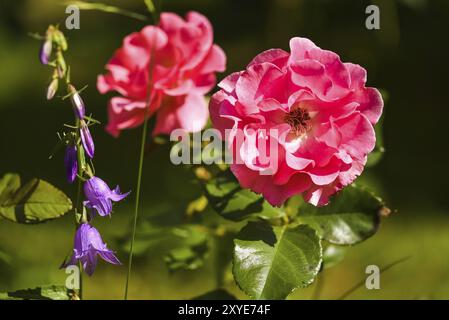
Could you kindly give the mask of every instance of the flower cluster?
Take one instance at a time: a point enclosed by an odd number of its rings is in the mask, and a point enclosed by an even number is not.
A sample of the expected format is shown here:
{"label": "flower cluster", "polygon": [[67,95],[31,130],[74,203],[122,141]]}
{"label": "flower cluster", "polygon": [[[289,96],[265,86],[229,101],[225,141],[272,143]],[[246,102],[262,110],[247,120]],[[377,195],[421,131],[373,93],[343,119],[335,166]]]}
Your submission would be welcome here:
{"label": "flower cluster", "polygon": [[106,130],[114,136],[118,136],[121,130],[136,127],[142,124],[146,118],[151,116],[157,112],[156,124],[152,135],[169,134],[172,130],[180,128],[190,132],[200,131],[205,125],[209,115],[204,95],[214,87],[216,82],[215,72],[221,72],[225,70],[226,57],[221,48],[213,43],[213,29],[207,18],[196,12],[189,12],[184,19],[173,13],[161,13],[160,22],[157,26],[148,26],[125,37],[122,48],[118,49],[106,66],[108,74],[98,76],[97,87],[101,94],[110,91],[117,91],[122,96],[114,97],[109,101],[109,122]]}
{"label": "flower cluster", "polygon": [[[62,53],[67,49],[67,43],[63,34],[56,26],[50,26],[47,30],[40,52],[39,57],[42,64],[50,66],[54,69],[52,80],[47,90],[47,98],[52,100],[58,89],[59,81],[64,81],[67,88],[67,95],[70,99],[75,117],[76,126],[68,126],[72,131],[63,135],[62,141],[66,146],[64,161],[66,170],[66,176],[69,183],[73,183],[78,179],[79,183],[84,183],[84,194],[87,200],[82,203],[83,208],[76,208],[76,218],[78,226],[75,236],[73,253],[69,259],[63,263],[62,267],[80,263],[87,274],[92,275],[96,267],[98,254],[104,260],[113,264],[120,264],[113,251],[109,250],[98,232],[90,223],[92,219],[97,213],[101,216],[110,216],[112,212],[112,202],[123,200],[130,192],[122,194],[118,186],[112,191],[104,181],[94,175],[93,160],[95,152],[95,145],[90,132],[89,126],[96,121],[86,115],[86,106],[79,92],[70,81],[70,75]],[[86,209],[90,209],[89,213]]]}
{"label": "flower cluster", "polygon": [[[293,38],[290,42],[290,53],[280,49],[272,49],[257,55],[244,71],[231,74],[218,85],[222,89],[213,96],[209,105],[213,125],[223,133],[226,129],[236,132],[229,135],[228,144],[243,161],[243,163],[233,163],[230,168],[243,187],[262,194],[273,205],[280,205],[293,195],[300,194],[310,203],[319,206],[327,204],[330,196],[354,181],[363,171],[369,153],[373,150],[376,140],[374,126],[381,116],[383,105],[382,97],[377,89],[366,87],[367,73],[360,65],[342,62],[336,53],[321,49],[307,38]],[[275,161],[263,161],[262,156],[268,149],[271,156],[276,155]],[[241,132],[245,135],[243,144],[239,145],[236,140],[237,132]],[[274,139],[275,143],[274,150],[270,144]]]}

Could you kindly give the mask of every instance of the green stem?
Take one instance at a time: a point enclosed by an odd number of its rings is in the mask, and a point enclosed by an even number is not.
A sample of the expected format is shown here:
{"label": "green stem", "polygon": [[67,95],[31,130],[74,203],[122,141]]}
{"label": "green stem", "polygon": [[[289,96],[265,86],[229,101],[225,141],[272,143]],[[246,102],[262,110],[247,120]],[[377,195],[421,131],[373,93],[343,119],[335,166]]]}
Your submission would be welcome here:
{"label": "green stem", "polygon": [[[81,205],[81,196],[82,182],[80,178],[78,177],[77,191],[76,202],[76,213],[79,213],[83,214],[83,209]],[[83,301],[83,288],[82,265],[80,261],[78,262],[79,274],[79,288],[78,295],[81,301],[82,299]],[[79,150],[79,145],[77,148],[78,176],[82,176],[82,170],[83,172],[82,163],[82,159],[81,150]],[[80,122],[81,121],[77,120],[77,141],[79,138],[79,132]],[[75,214],[75,219],[76,227],[77,229],[81,221],[78,221],[78,219],[77,214]],[[81,206],[81,210],[80,212],[80,208]]]}
{"label": "green stem", "polygon": [[[79,274],[79,288],[78,295],[81,301],[82,299],[83,301],[83,280],[82,271],[83,271],[81,262],[79,260],[78,264]],[[80,179],[78,179],[77,202],[77,211],[79,210],[81,190],[82,184]],[[76,221],[77,226],[80,224],[78,223],[80,222]],[[77,220],[77,216],[75,214],[75,220]]]}
{"label": "green stem", "polygon": [[[149,65],[149,78],[148,83],[147,106],[144,117],[144,122],[142,131],[140,153],[138,172],[136,191],[135,208],[134,213],[133,226],[131,240],[128,263],[128,267],[125,287],[124,300],[128,300],[128,291],[131,274],[132,267],[133,251],[133,247],[135,240],[135,236],[137,225],[140,197],[140,193],[142,176],[144,159],[144,154],[147,134],[148,128],[148,118],[151,102],[153,71],[154,65],[154,61],[155,60],[151,59]],[[154,24],[157,25],[159,21],[160,2],[159,5],[151,12],[154,20]],[[151,58],[154,54],[155,46],[153,45],[151,51]],[[153,44],[156,41],[156,35],[154,35]]]}
{"label": "green stem", "polygon": [[[343,300],[346,298],[355,291],[360,288],[364,286],[366,282],[366,278],[362,279],[362,280],[347,291],[338,298],[335,300]],[[380,269],[379,276],[384,272],[400,263],[404,262],[411,258],[413,256],[406,256],[387,265],[381,268]]]}
{"label": "green stem", "polygon": [[124,299],[127,300],[128,296],[128,290],[131,272],[132,267],[133,251],[133,245],[135,240],[135,236],[139,209],[140,195],[141,184],[143,168],[144,156],[145,147],[148,128],[148,118],[144,122],[143,127],[141,141],[140,155],[139,162],[136,192],[134,216],[132,234],[129,254],[128,267],[125,289]]}

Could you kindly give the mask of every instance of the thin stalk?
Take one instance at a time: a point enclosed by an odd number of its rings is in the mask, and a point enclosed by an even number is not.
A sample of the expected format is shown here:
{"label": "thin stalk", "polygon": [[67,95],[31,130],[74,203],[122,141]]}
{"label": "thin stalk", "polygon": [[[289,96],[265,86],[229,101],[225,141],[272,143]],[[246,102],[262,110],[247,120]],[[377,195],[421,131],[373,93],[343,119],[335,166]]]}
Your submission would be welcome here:
{"label": "thin stalk", "polygon": [[[76,203],[76,213],[81,213],[82,215],[83,211],[81,205],[81,196],[82,182],[81,180],[78,176]],[[79,274],[79,288],[78,295],[81,301],[82,299],[83,301],[83,286],[82,265],[80,261],[78,262]],[[82,177],[82,170],[83,172],[82,163],[81,149],[80,151],[78,146],[77,149],[77,153],[78,171],[78,175]],[[81,121],[77,120],[77,141],[79,138],[79,132],[80,122]],[[76,227],[77,229],[81,221],[78,221],[78,219],[77,214],[75,214],[75,219]],[[81,211],[80,212],[80,207],[81,207]]]}
{"label": "thin stalk", "polygon": [[[124,300],[128,300],[128,291],[131,274],[132,267],[133,253],[133,248],[135,240],[135,236],[137,225],[138,215],[139,211],[140,195],[142,175],[143,171],[144,155],[146,140],[148,129],[148,122],[149,110],[151,106],[153,85],[152,84],[153,77],[154,59],[151,59],[149,65],[149,71],[148,90],[146,102],[147,106],[146,107],[142,132],[141,141],[137,180],[136,191],[135,208],[134,213],[132,233],[131,240],[128,263],[128,267],[125,286]],[[157,25],[159,21],[160,2],[156,9],[155,5],[152,13],[154,24]],[[156,40],[156,34],[154,34],[150,57],[154,56],[155,45],[154,44]]]}
{"label": "thin stalk", "polygon": [[79,290],[78,295],[81,301],[82,299],[83,301],[83,281],[82,268],[82,264],[79,260],[78,265],[78,267],[80,272],[79,273]]}
{"label": "thin stalk", "polygon": [[[78,295],[81,301],[82,299],[83,301],[83,278],[82,271],[83,271],[81,262],[79,261],[78,260],[79,278],[79,288]],[[82,184],[80,179],[78,178],[77,198],[77,205],[76,209],[78,212],[79,208],[81,195],[81,190]],[[80,222],[76,221],[76,224],[78,228],[79,223]],[[75,216],[75,220],[77,220],[77,218],[76,214]]]}
{"label": "thin stalk", "polygon": [[125,289],[124,299],[127,300],[128,296],[128,289],[132,266],[133,252],[133,245],[135,240],[135,236],[137,224],[139,208],[140,196],[141,183],[143,170],[144,157],[144,153],[148,128],[148,118],[144,121],[141,140],[140,156],[139,161],[137,182],[136,191],[136,195],[134,215],[132,234],[129,254],[128,267]]}
{"label": "thin stalk", "polygon": [[[338,298],[336,299],[339,300],[343,300],[346,298],[355,291],[360,288],[364,285],[366,280],[364,279],[362,280],[347,291]],[[400,263],[404,262],[411,258],[411,256],[406,256],[391,263],[381,268],[380,267],[380,271],[379,276],[384,272]]]}

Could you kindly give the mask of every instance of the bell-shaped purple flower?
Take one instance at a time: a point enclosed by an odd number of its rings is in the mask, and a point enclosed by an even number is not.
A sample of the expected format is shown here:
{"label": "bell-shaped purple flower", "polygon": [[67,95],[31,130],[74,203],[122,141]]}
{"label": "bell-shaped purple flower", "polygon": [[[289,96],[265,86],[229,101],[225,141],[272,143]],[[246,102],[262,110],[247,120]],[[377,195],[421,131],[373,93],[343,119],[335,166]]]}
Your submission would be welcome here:
{"label": "bell-shaped purple flower", "polygon": [[42,45],[40,49],[39,56],[40,62],[44,65],[48,65],[51,56],[52,48],[52,41],[48,39],[42,44]]}
{"label": "bell-shaped purple flower", "polygon": [[122,200],[129,195],[129,192],[122,194],[118,186],[112,191],[107,184],[103,180],[99,178],[94,176],[84,183],[84,193],[88,201],[84,201],[84,206],[88,208],[95,209],[99,215],[103,216],[110,215],[112,211],[112,201],[117,202]]}
{"label": "bell-shaped purple flower", "polygon": [[74,246],[73,253],[69,261],[65,262],[61,267],[62,268],[72,265],[77,265],[78,261],[81,262],[82,266],[86,273],[90,276],[94,273],[97,263],[97,254],[104,260],[109,263],[117,265],[121,264],[117,257],[115,255],[113,251],[109,250],[103,241],[100,234],[94,227],[87,223],[83,223],[78,228],[75,234],[74,241]]}
{"label": "bell-shaped purple flower", "polygon": [[66,149],[64,162],[65,162],[66,173],[67,179],[69,183],[73,183],[75,181],[78,171],[77,150],[76,146],[74,145],[68,145]]}
{"label": "bell-shaped purple flower", "polygon": [[81,96],[73,85],[69,84],[68,86],[68,90],[70,94],[70,98],[73,108],[75,115],[78,119],[83,120],[85,116],[85,106],[84,102],[81,97]]}
{"label": "bell-shaped purple flower", "polygon": [[87,124],[86,124],[84,120],[81,120],[80,127],[80,131],[81,141],[85,151],[88,156],[92,159],[94,156],[95,146]]}

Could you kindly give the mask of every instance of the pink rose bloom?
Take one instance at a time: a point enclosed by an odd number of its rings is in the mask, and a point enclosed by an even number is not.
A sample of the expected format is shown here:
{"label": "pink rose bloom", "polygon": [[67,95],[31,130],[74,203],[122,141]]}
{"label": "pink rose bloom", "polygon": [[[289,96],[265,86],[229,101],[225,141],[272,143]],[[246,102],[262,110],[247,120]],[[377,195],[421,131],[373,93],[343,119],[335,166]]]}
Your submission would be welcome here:
{"label": "pink rose bloom", "polygon": [[113,135],[118,136],[121,130],[136,127],[143,123],[145,116],[150,117],[157,111],[156,125],[153,134],[169,134],[173,129],[181,128],[191,132],[200,131],[204,126],[208,118],[208,109],[204,97],[215,85],[216,81],[215,73],[225,71],[226,57],[221,48],[213,43],[213,29],[207,18],[197,12],[189,12],[185,20],[173,13],[161,13],[159,26],[148,26],[125,37],[122,47],[118,49],[106,66],[108,74],[98,76],[97,87],[100,93],[111,91],[117,91],[121,96],[111,98],[109,105],[109,122],[106,130]]}
{"label": "pink rose bloom", "polygon": [[[353,182],[362,172],[367,160],[367,156],[374,148],[376,139],[373,126],[379,121],[383,107],[383,101],[378,89],[365,87],[367,77],[365,69],[355,64],[342,62],[336,53],[320,49],[307,38],[293,38],[290,42],[291,53],[278,49],[271,49],[260,54],[242,71],[231,74],[218,85],[222,89],[213,96],[209,105],[214,126],[224,135],[226,128],[232,132],[226,136],[229,146],[241,159],[240,163],[232,163],[231,169],[243,188],[248,188],[263,195],[272,205],[280,206],[291,196],[301,193],[307,202],[319,206],[327,204],[330,196]],[[277,158],[276,166],[259,159],[262,147]],[[243,133],[244,144],[236,144],[237,130]],[[273,141],[274,148],[269,150],[268,141]],[[273,129],[279,134],[272,134]]]}

